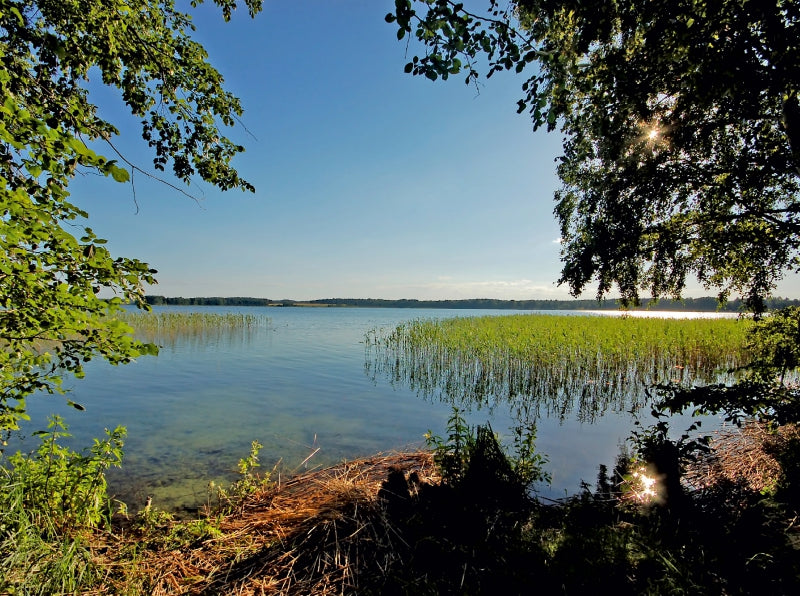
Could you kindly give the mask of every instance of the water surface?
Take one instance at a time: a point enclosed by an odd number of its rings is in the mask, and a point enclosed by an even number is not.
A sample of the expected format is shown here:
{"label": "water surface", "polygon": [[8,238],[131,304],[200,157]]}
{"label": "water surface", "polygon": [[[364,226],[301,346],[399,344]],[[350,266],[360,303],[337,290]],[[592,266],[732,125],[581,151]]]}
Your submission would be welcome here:
{"label": "water surface", "polygon": [[[48,412],[61,412],[74,434],[74,445],[87,445],[105,429],[124,424],[128,429],[123,470],[109,474],[110,489],[136,509],[150,496],[162,509],[192,507],[206,500],[208,480],[231,481],[239,458],[246,456],[253,439],[265,445],[260,455],[264,468],[271,469],[278,461],[287,472],[396,449],[422,446],[428,429],[443,436],[452,405],[445,400],[432,399],[408,384],[376,373],[363,339],[372,328],[391,328],[409,319],[512,314],[516,311],[355,308],[291,308],[167,307],[163,310],[238,312],[269,316],[269,324],[246,333],[221,334],[204,341],[176,339],[163,346],[158,357],[144,357],[129,365],[114,367],[99,361],[89,363],[85,380],[68,380],[69,398],[87,408],[81,413],[65,406],[63,396],[33,396],[28,403],[34,424],[25,426],[26,433],[39,429]],[[617,411],[585,424],[574,417],[541,419],[538,423],[538,449],[548,455],[552,485],[541,493],[552,498],[577,491],[581,479],[593,483],[599,463],[611,464],[633,423],[632,414]],[[502,435],[514,422],[514,412],[475,405],[466,417],[473,424],[489,422]]]}

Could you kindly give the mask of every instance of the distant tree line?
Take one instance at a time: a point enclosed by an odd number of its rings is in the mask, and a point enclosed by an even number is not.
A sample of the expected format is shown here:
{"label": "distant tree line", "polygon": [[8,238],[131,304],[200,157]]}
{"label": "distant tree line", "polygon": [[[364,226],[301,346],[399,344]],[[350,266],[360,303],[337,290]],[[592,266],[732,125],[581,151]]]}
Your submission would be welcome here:
{"label": "distant tree line", "polygon": [[148,304],[152,306],[166,305],[197,306],[268,306],[281,305],[284,303],[290,303],[293,301],[275,301],[267,299],[246,297],[193,297],[189,298],[179,297],[167,297],[156,295],[148,295],[144,298]]}
{"label": "distant tree line", "polygon": [[[275,300],[264,298],[242,297],[167,297],[148,294],[145,301],[150,305],[215,306],[283,306],[353,307],[413,308],[471,309],[550,310],[617,310],[621,308],[621,302],[615,299],[601,300],[511,300],[489,299],[431,300],[401,299],[397,300],[375,299],[336,298],[299,301],[285,299]],[[668,311],[739,312],[745,309],[742,299],[731,300],[721,307],[715,297],[702,297],[679,300],[663,299],[655,302],[649,299],[643,299],[640,306],[632,310],[645,310],[649,308]],[[776,297],[767,300],[767,308],[774,309],[790,306],[800,306],[800,300]]]}

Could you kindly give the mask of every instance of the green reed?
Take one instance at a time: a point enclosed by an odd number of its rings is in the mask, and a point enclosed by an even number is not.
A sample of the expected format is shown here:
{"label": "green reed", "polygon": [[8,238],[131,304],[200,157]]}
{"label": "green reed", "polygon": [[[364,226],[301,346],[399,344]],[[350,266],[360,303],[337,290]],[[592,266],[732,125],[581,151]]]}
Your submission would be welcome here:
{"label": "green reed", "polygon": [[641,407],[646,402],[645,387],[660,383],[703,383],[724,380],[731,371],[745,362],[745,334],[752,322],[732,319],[671,319],[589,316],[514,315],[411,321],[386,332],[374,330],[366,338],[373,356],[368,363],[374,371],[388,373],[395,382],[403,381],[425,396],[439,395],[446,399],[492,406],[499,401],[509,401],[525,419],[545,413],[563,418],[575,411],[579,419],[592,419],[609,408],[618,411]]}
{"label": "green reed", "polygon": [[205,342],[224,340],[233,340],[239,338],[248,339],[256,332],[267,328],[271,319],[265,315],[236,313],[192,312],[138,312],[127,312],[117,315],[117,318],[134,328],[134,334],[139,340],[165,345],[172,345],[179,340],[201,344]]}

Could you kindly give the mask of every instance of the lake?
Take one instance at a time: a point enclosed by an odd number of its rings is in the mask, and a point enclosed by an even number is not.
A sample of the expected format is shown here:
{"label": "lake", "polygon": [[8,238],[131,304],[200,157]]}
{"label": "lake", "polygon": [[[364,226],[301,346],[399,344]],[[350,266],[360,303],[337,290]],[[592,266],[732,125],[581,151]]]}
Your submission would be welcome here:
{"label": "lake", "polygon": [[[135,511],[151,496],[155,505],[166,510],[190,509],[206,501],[208,480],[227,482],[234,478],[237,461],[248,454],[253,439],[264,445],[259,458],[267,471],[279,462],[285,474],[381,452],[424,446],[424,435],[429,430],[444,436],[452,406],[375,366],[374,358],[365,342],[365,333],[376,328],[388,329],[411,319],[513,314],[520,311],[368,308],[293,308],[167,307],[160,310],[246,313],[269,317],[269,323],[249,331],[175,340],[163,346],[158,357],[144,357],[126,366],[113,367],[101,361],[89,362],[83,380],[68,379],[69,398],[87,408],[83,413],[66,406],[64,396],[33,396],[27,401],[34,424],[25,425],[25,434],[40,429],[48,412],[62,413],[73,434],[72,446],[87,446],[106,429],[121,425],[128,428],[123,469],[109,472],[109,488]],[[583,479],[593,485],[599,464],[612,464],[633,424],[633,416],[626,412],[610,412],[589,424],[569,416],[565,419],[545,418],[538,421],[537,449],[548,456],[552,485],[540,488],[540,494],[553,499],[577,492]],[[466,417],[471,424],[490,422],[496,432],[507,435],[514,422],[513,413],[500,408],[473,407]],[[32,449],[36,442],[23,438],[25,448]],[[550,314],[587,315],[572,310]]]}

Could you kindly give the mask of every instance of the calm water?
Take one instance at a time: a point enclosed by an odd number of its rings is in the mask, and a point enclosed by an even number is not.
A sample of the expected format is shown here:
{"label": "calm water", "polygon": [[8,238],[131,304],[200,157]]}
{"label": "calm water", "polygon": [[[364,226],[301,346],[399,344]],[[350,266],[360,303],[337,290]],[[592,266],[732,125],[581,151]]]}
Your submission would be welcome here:
{"label": "calm water", "polygon": [[[385,451],[423,445],[427,430],[444,436],[451,405],[419,395],[406,384],[376,373],[364,344],[365,333],[374,328],[391,328],[408,319],[511,314],[515,311],[325,308],[241,308],[190,307],[186,311],[241,312],[271,317],[269,324],[248,334],[223,335],[204,342],[186,340],[162,347],[159,357],[145,357],[127,366],[113,367],[102,362],[90,362],[84,380],[69,380],[70,398],[86,407],[83,413],[64,406],[64,396],[34,396],[28,401],[31,417],[40,424],[26,427],[26,433],[38,429],[49,411],[63,414],[78,446],[88,445],[106,429],[123,424],[128,430],[124,470],[109,474],[110,488],[135,510],[149,496],[163,509],[197,506],[206,500],[208,480],[225,481],[232,479],[238,459],[247,455],[252,440],[262,442],[261,462],[267,470],[280,461],[283,470],[300,470]],[[634,421],[629,413],[608,414],[588,425],[571,418],[539,420],[537,448],[548,456],[552,485],[540,493],[553,498],[577,491],[581,480],[594,481],[599,463],[612,464]],[[466,418],[473,424],[490,422],[503,435],[515,421],[501,408],[473,408]]]}

